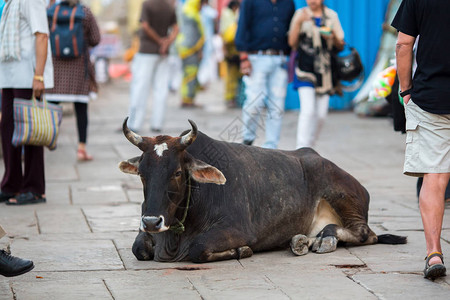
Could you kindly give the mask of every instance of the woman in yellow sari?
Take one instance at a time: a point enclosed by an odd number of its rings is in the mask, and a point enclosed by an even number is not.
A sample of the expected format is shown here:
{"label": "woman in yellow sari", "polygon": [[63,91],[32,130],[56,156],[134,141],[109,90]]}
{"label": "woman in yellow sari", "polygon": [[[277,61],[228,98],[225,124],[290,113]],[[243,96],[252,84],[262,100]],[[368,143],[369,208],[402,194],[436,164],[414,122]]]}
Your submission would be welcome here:
{"label": "woman in yellow sari", "polygon": [[204,42],[204,35],[201,21],[200,12],[202,0],[187,0],[183,6],[180,23],[180,31],[177,37],[176,45],[179,55],[182,60],[183,70],[183,79],[181,88],[182,102],[182,107],[189,108],[199,107],[194,103],[194,99],[199,86],[197,79],[198,68],[201,60],[202,49]]}

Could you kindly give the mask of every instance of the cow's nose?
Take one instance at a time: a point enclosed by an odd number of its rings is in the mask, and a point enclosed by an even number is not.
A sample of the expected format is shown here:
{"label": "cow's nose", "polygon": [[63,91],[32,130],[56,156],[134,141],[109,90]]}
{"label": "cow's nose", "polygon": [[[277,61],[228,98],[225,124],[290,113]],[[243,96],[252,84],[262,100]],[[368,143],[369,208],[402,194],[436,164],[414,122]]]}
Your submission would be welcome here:
{"label": "cow's nose", "polygon": [[150,232],[157,232],[161,231],[161,229],[165,227],[164,222],[164,217],[162,216],[157,217],[151,216],[143,216],[142,219],[143,226],[145,231]]}

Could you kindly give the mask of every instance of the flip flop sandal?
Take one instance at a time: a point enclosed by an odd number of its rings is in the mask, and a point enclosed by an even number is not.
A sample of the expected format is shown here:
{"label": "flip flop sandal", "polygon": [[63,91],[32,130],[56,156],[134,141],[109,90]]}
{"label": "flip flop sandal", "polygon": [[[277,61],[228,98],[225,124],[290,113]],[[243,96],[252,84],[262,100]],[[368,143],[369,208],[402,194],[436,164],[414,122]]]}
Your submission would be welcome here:
{"label": "flip flop sandal", "polygon": [[79,149],[77,151],[77,160],[80,161],[89,161],[93,160],[93,156],[89,155],[86,151],[87,150]]}
{"label": "flip flop sandal", "polygon": [[[425,258],[426,262],[424,272],[424,276],[425,278],[433,280],[439,277],[447,276],[446,275],[446,267],[444,266],[444,262],[442,253],[438,252],[433,252]],[[436,256],[440,258],[442,262],[437,264],[429,265],[429,262],[431,258],[436,257]]]}
{"label": "flip flop sandal", "polygon": [[8,199],[14,198],[17,194],[14,193],[0,192],[0,202],[4,202],[10,200]]}
{"label": "flip flop sandal", "polygon": [[5,203],[8,205],[19,205],[34,204],[46,202],[46,198],[39,194],[31,192],[26,192],[28,193],[22,193],[17,196],[18,197],[12,198]]}

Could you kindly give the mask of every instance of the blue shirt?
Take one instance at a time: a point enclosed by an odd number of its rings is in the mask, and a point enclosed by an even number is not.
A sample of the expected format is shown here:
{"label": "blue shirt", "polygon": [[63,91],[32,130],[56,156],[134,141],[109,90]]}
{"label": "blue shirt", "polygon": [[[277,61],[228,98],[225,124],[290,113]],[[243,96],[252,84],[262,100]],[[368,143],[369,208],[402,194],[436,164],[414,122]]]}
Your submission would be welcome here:
{"label": "blue shirt", "polygon": [[271,49],[289,51],[290,48],[287,41],[287,35],[292,17],[295,11],[295,6],[293,0],[277,0],[275,4],[270,0],[244,0],[241,5],[240,10],[240,14],[237,31],[235,39],[235,43],[238,50],[247,52],[254,51]]}

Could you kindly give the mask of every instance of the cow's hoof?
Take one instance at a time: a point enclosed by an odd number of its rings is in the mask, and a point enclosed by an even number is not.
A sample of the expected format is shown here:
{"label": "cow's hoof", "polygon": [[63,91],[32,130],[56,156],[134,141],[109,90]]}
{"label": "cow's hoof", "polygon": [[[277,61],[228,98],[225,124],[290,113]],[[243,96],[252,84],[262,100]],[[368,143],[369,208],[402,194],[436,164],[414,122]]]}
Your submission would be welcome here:
{"label": "cow's hoof", "polygon": [[313,245],[313,251],[320,254],[332,252],[336,250],[338,242],[338,239],[334,236],[326,236],[328,237],[321,238],[317,238]]}
{"label": "cow's hoof", "polygon": [[308,241],[308,237],[300,234],[293,237],[290,244],[291,250],[295,255],[299,256],[307,254],[309,250]]}
{"label": "cow's hoof", "polygon": [[238,259],[241,259],[251,257],[253,254],[253,252],[251,248],[247,246],[244,246],[237,249],[238,255]]}

